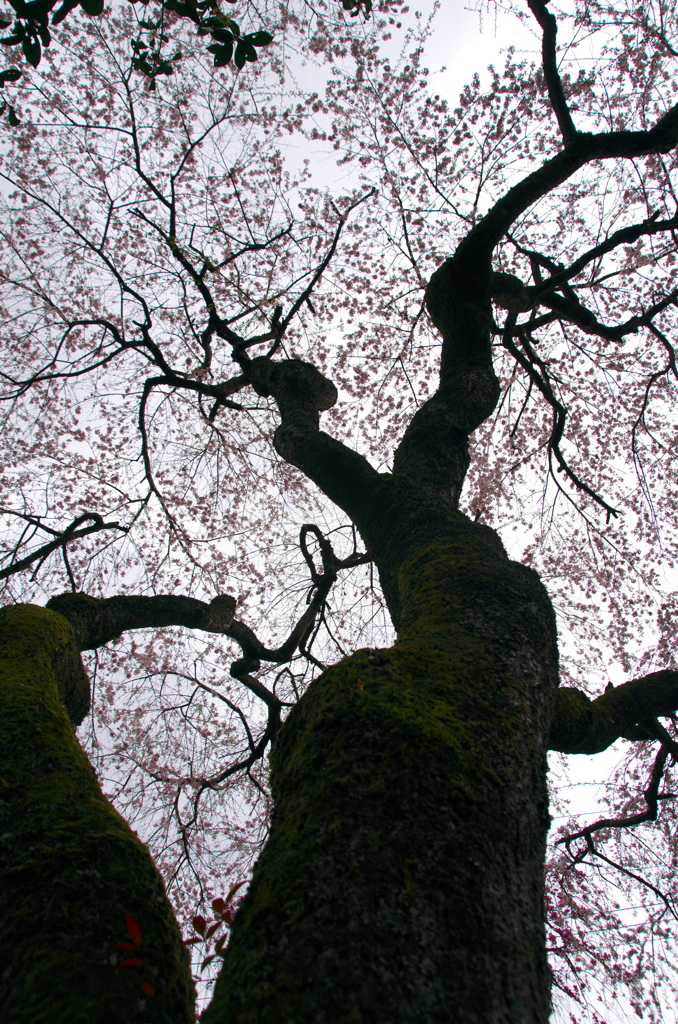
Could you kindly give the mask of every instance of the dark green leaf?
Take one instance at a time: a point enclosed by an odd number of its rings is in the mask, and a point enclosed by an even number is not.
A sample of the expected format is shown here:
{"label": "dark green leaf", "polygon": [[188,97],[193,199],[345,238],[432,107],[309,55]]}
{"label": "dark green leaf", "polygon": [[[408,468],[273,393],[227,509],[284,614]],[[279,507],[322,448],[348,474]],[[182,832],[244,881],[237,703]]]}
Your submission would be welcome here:
{"label": "dark green leaf", "polygon": [[49,46],[51,39],[50,33],[46,25],[41,24],[37,26],[43,46]]}
{"label": "dark green leaf", "polygon": [[265,31],[258,31],[247,35],[243,38],[255,46],[262,46],[269,45],[274,40],[271,34]]}
{"label": "dark green leaf", "polygon": [[212,36],[216,41],[224,43],[232,42],[233,38],[233,35],[228,29],[220,28],[212,31]]}
{"label": "dark green leaf", "polygon": [[214,66],[219,67],[223,67],[230,63],[233,52],[233,43],[232,40],[223,44],[211,44],[207,49],[214,54]]}
{"label": "dark green leaf", "polygon": [[181,17],[189,16],[190,12],[188,6],[178,0],[165,0],[165,8],[176,13]]}
{"label": "dark green leaf", "polygon": [[8,121],[10,126],[15,127],[20,124],[20,119],[13,108],[10,104],[8,116]]}
{"label": "dark green leaf", "polygon": [[3,29],[8,27],[11,25],[11,21],[6,20],[0,18],[0,29]]}
{"label": "dark green leaf", "polygon": [[41,48],[40,43],[37,39],[26,36],[22,43],[22,49],[28,63],[35,68],[38,66],[41,58]]}
{"label": "dark green leaf", "polygon": [[21,77],[22,73],[18,68],[8,68],[0,72],[0,88],[6,82],[12,82],[16,81]]}
{"label": "dark green leaf", "polygon": [[23,33],[16,33],[11,35],[0,40],[4,45],[14,45],[20,42],[24,38]]}
{"label": "dark green leaf", "polygon": [[52,24],[55,25],[59,24],[78,4],[79,0],[65,0],[61,7],[55,12],[52,18]]}
{"label": "dark green leaf", "polygon": [[104,9],[104,0],[80,0],[80,5],[84,12],[91,16],[96,16],[101,15]]}
{"label": "dark green leaf", "polygon": [[257,54],[255,48],[249,43],[244,40],[240,40],[236,48],[234,62],[239,70],[244,66],[245,62],[253,62],[257,60]]}

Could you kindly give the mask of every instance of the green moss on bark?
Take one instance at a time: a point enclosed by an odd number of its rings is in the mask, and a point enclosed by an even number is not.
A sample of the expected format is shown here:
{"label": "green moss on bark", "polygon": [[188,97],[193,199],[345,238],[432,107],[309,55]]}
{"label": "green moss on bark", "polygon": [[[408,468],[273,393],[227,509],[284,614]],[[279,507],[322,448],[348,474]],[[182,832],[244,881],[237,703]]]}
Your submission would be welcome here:
{"label": "green moss on bark", "polygon": [[[0,610],[0,920],[0,1023],[11,1024],[182,1024],[193,1020],[193,994],[186,952],[159,875],[145,847],[103,796],[93,771],[79,745],[59,692],[77,690],[85,677],[70,625],[57,613],[31,606],[16,606]],[[133,915],[144,933],[138,953],[116,951],[115,944],[128,939],[124,915]],[[145,961],[145,966],[115,969],[118,962],[133,955]],[[155,986],[153,998],[141,991],[143,981]],[[181,971],[169,994],[165,988],[177,970]]]}
{"label": "green moss on bark", "polygon": [[549,1007],[549,978],[544,949],[542,910],[542,866],[548,821],[545,788],[545,748],[556,685],[554,620],[548,599],[535,574],[511,562],[494,545],[470,552],[455,544],[430,546],[401,568],[402,630],[394,649],[359,652],[323,674],[309,689],[284,726],[272,754],[272,783],[275,808],[270,840],[255,870],[252,886],[234,925],[231,943],[205,1024],[442,1024],[454,1020],[464,1024],[545,1024]]}

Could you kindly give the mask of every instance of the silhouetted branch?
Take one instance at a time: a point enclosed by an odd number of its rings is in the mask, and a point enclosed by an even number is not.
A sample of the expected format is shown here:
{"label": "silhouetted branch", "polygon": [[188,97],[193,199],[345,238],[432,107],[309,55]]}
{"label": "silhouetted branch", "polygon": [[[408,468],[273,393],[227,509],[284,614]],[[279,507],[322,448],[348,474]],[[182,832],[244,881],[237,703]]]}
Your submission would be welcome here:
{"label": "silhouetted branch", "polygon": [[556,45],[557,31],[557,22],[555,16],[549,12],[543,0],[528,0],[528,5],[540,26],[542,30],[542,63],[551,105],[556,116],[565,144],[576,138],[577,133],[565,97],[561,80],[557,67],[557,49]]}
{"label": "silhouetted branch", "polygon": [[603,829],[616,828],[630,828],[646,822],[654,822],[657,818],[660,800],[676,798],[670,794],[659,794],[659,788],[670,751],[669,746],[662,744],[659,749],[656,756],[648,785],[643,793],[646,804],[646,810],[626,817],[601,819],[587,826],[580,831],[558,840],[558,844],[566,844],[569,850],[570,844],[578,839],[583,838],[589,839],[594,833]]}
{"label": "silhouetted branch", "polygon": [[[117,530],[125,534],[129,529],[117,522],[105,522],[98,513],[85,513],[78,517],[61,533],[57,533],[54,539],[38,548],[30,554],[0,570],[0,579],[4,579],[29,567],[37,561],[43,560],[56,550],[65,548],[67,544],[74,540],[106,530]],[[55,532],[36,521],[37,526],[51,533]],[[79,529],[82,523],[91,522],[90,526]]]}
{"label": "silhouetted branch", "polygon": [[608,517],[616,517],[619,513],[584,481],[579,476],[570,466],[560,447],[564,434],[567,415],[567,408],[556,397],[546,363],[538,355],[530,343],[526,332],[519,334],[523,352],[518,349],[510,336],[512,332],[510,328],[502,337],[502,344],[523,368],[531,381],[541,393],[553,411],[553,423],[548,446],[560,469],[574,485],[604,509]]}

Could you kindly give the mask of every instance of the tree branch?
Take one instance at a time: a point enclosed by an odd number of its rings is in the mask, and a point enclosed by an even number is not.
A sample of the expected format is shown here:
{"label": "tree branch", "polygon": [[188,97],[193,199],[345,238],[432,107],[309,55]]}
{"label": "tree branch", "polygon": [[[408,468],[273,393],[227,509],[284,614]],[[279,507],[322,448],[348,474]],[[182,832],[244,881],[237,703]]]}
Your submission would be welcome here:
{"label": "tree branch", "polygon": [[258,357],[249,364],[248,373],[255,391],[262,396],[274,396],[280,411],[281,423],[274,435],[274,447],[282,458],[299,469],[310,479],[361,528],[373,498],[382,481],[380,475],[363,456],[319,429],[319,413],[332,407],[337,399],[337,391],[333,383],[322,375],[312,364],[296,359],[274,361],[267,357]]}
{"label": "tree branch", "polygon": [[601,819],[589,825],[577,832],[558,840],[558,844],[566,844],[569,850],[570,843],[581,838],[589,839],[594,833],[603,829],[616,828],[628,828],[647,822],[656,821],[659,809],[659,802],[663,799],[668,799],[669,795],[659,793],[659,788],[670,751],[669,745],[662,744],[656,755],[649,783],[643,793],[646,804],[646,811],[620,818]]}
{"label": "tree branch", "polygon": [[227,635],[233,621],[237,599],[229,595],[220,595],[208,604],[190,597],[167,595],[143,596],[118,596],[102,599],[97,599],[83,593],[67,593],[51,598],[46,606],[65,617],[73,626],[79,650],[92,650],[105,645],[129,629],[158,628],[174,625]]}
{"label": "tree branch", "polygon": [[[550,735],[549,748],[566,753],[595,754],[606,749],[620,737],[636,740],[659,738],[665,742],[666,732],[654,719],[674,714],[678,708],[678,671],[662,670],[608,689],[602,696],[592,700],[577,688],[561,687],[558,691],[558,701]],[[669,736],[669,742],[678,749]]]}
{"label": "tree branch", "polygon": [[678,145],[678,104],[675,104],[651,129],[636,131],[625,130],[596,133],[578,133],[561,151],[515,185],[497,202],[460,243],[452,259],[461,261],[489,259],[494,248],[516,219],[532,205],[565,181],[580,168],[592,161],[618,158],[629,159],[669,152]]}
{"label": "tree branch", "polygon": [[[85,513],[78,517],[61,533],[56,535],[55,539],[43,545],[22,559],[0,570],[0,579],[6,578],[27,568],[35,562],[46,559],[52,552],[60,548],[63,550],[71,541],[106,530],[117,530],[126,534],[128,529],[117,522],[106,523],[98,513]],[[91,521],[91,525],[78,530],[82,523]]]}
{"label": "tree branch", "polygon": [[542,61],[550,102],[556,117],[565,143],[572,141],[577,134],[565,97],[559,73],[557,67],[557,49],[556,45],[557,29],[557,22],[555,16],[548,11],[544,0],[528,0],[528,5],[540,26],[542,30]]}

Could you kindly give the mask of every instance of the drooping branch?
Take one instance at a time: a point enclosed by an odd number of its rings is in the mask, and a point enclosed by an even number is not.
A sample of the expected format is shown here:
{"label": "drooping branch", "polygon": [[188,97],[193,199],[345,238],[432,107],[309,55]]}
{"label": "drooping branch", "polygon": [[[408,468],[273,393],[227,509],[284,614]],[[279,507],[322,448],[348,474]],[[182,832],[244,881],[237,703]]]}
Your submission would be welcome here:
{"label": "drooping branch", "polygon": [[572,842],[582,838],[590,839],[596,832],[606,829],[622,829],[634,827],[642,823],[656,821],[659,812],[660,800],[676,798],[671,795],[659,793],[659,787],[664,773],[665,765],[671,751],[669,745],[664,743],[660,746],[655,758],[649,782],[643,793],[646,805],[645,811],[624,817],[600,819],[577,832],[558,840],[558,844],[565,844],[569,847]]}
{"label": "drooping branch", "polygon": [[553,425],[548,443],[550,466],[552,457],[557,463],[558,468],[570,479],[577,489],[588,495],[605,510],[608,519],[618,516],[618,512],[583,480],[579,476],[570,466],[561,449],[567,416],[567,409],[559,400],[554,391],[547,365],[536,353],[526,330],[521,333],[520,338],[523,351],[519,350],[511,338],[511,328],[505,332],[502,343],[527,374],[531,384],[537,387],[553,411]]}
{"label": "drooping branch", "polygon": [[[631,870],[623,864],[611,859],[596,846],[594,838],[598,832],[605,830],[634,828],[643,823],[656,821],[659,813],[660,803],[668,799],[676,799],[674,794],[660,793],[659,788],[663,778],[669,754],[672,754],[675,762],[678,746],[664,729],[666,737],[656,754],[648,783],[643,792],[646,810],[624,817],[600,819],[575,833],[570,834],[558,840],[558,844],[564,844],[574,864],[581,864],[590,856],[602,861],[617,871],[648,889],[658,897],[674,918],[678,919],[674,902],[665,892],[645,877]],[[577,850],[571,847],[579,840],[585,841]]]}
{"label": "drooping branch", "polygon": [[594,754],[605,750],[620,737],[636,740],[656,738],[666,741],[667,732],[654,719],[675,714],[678,709],[678,671],[664,670],[625,683],[617,687],[609,687],[603,695],[593,700],[577,688],[561,687],[558,692],[558,701],[551,729],[549,748],[571,754]]}

